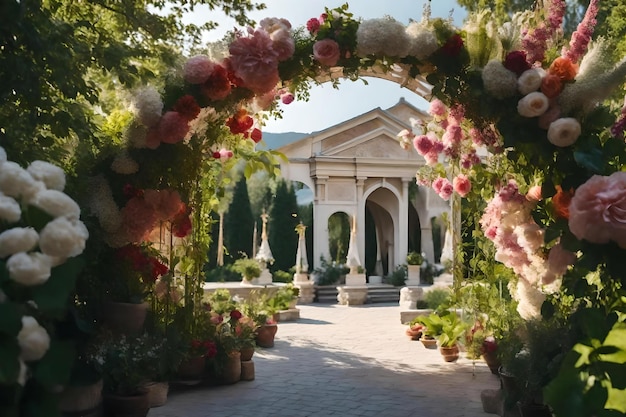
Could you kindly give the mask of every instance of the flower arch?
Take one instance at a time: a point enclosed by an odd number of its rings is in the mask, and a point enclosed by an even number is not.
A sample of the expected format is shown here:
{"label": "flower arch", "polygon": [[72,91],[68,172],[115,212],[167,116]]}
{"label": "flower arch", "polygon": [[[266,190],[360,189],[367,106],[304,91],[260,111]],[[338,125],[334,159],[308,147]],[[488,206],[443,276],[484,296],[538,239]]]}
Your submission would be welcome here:
{"label": "flower arch", "polygon": [[[283,18],[262,19],[259,27],[236,33],[228,40],[228,51],[219,61],[204,55],[192,56],[159,91],[150,87],[134,92],[128,112],[117,113],[119,145],[102,151],[94,168],[92,188],[100,198],[91,202],[91,212],[97,217],[107,244],[114,247],[149,241],[157,226],[166,223],[184,239],[189,262],[178,265],[179,272],[187,276],[200,275],[208,242],[205,218],[217,205],[237,161],[245,160],[247,175],[262,167],[276,174],[275,152],[255,150],[262,137],[263,118],[275,111],[275,103],[307,98],[309,82],[333,82],[341,78],[377,77],[393,81],[425,97],[437,97],[430,109],[432,121],[415,125],[413,131],[399,132],[398,146],[415,147],[427,163],[417,176],[418,184],[431,187],[444,199],[453,198],[453,213],[460,213],[460,196],[485,203],[475,206],[488,211],[473,223],[482,226],[484,235],[493,242],[496,260],[513,269],[515,276],[511,290],[525,320],[567,311],[583,322],[599,316],[611,324],[594,339],[577,338],[579,349],[606,343],[626,352],[626,347],[613,341],[616,332],[623,332],[624,319],[608,319],[625,310],[622,293],[626,278],[620,265],[625,252],[626,175],[622,172],[626,156],[623,133],[626,122],[625,110],[616,120],[609,109],[598,104],[620,84],[626,74],[626,61],[613,63],[606,39],[590,45],[599,0],[592,0],[583,21],[569,43],[559,50],[554,43],[563,21],[565,0],[548,0],[532,14],[517,13],[500,29],[485,11],[471,16],[462,31],[444,19],[432,19],[427,8],[422,20],[405,26],[391,18],[355,20],[346,5],[308,20],[306,28],[295,29]],[[606,360],[594,358],[575,368],[577,377],[588,377],[592,363]],[[610,384],[610,374],[597,384]],[[552,397],[554,408],[559,408],[558,396]]]}

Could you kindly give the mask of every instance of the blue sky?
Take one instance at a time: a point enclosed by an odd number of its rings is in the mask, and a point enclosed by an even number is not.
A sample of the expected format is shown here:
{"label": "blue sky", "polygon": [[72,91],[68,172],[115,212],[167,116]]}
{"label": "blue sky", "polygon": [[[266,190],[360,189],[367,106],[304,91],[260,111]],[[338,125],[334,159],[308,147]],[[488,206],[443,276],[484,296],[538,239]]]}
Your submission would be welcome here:
{"label": "blue sky", "polygon": [[[377,107],[386,108],[393,106],[402,97],[417,107],[426,109],[427,103],[424,99],[392,82],[369,78],[367,86],[360,82],[343,81],[339,89],[335,89],[328,84],[313,87],[310,92],[310,100],[306,102],[295,102],[283,107],[283,119],[267,121],[264,131],[276,133],[293,131],[308,133],[321,130],[366,112]],[[294,27],[303,26],[309,18],[318,16],[324,11],[324,7],[333,8],[343,5],[346,0],[265,0],[266,9],[258,12],[251,13],[250,17],[257,21],[265,17],[280,17],[288,19]],[[349,9],[355,17],[365,19],[381,17],[388,15],[406,24],[411,20],[420,20],[426,0],[393,0],[387,1],[355,0],[349,2]],[[453,0],[432,0],[431,5],[433,17],[448,17],[453,9],[452,16],[454,21],[459,27],[466,13]],[[226,18],[217,18],[215,12],[211,12],[210,17],[220,23],[220,27],[211,33],[209,40],[221,39],[225,32],[233,28],[236,23]],[[197,11],[191,20],[198,21],[207,16],[207,12]]]}

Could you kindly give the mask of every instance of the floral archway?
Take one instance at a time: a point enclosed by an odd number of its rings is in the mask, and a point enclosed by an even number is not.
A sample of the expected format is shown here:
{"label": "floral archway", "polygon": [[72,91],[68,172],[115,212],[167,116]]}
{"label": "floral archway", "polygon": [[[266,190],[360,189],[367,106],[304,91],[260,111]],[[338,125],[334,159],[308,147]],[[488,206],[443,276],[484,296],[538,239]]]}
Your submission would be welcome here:
{"label": "floral archway", "polygon": [[[550,0],[532,13],[517,14],[498,31],[486,11],[470,17],[463,31],[425,12],[423,20],[405,26],[390,18],[356,21],[344,5],[309,20],[306,28],[294,29],[285,19],[263,19],[258,28],[232,34],[225,59],[217,61],[203,55],[193,56],[158,88],[146,87],[129,95],[129,108],[112,114],[104,129],[114,138],[109,145],[85,157],[85,197],[80,199],[89,231],[87,272],[96,278],[78,299],[83,305],[99,304],[93,293],[127,300],[153,291],[155,311],[190,335],[201,330],[196,318],[202,312],[202,276],[209,240],[208,217],[218,206],[235,164],[244,159],[246,175],[262,168],[276,174],[275,153],[254,149],[262,137],[262,120],[278,99],[287,104],[295,98],[306,98],[310,80],[329,81],[371,75],[393,80],[421,94],[437,97],[431,104],[432,122],[398,134],[400,147],[414,146],[428,164],[417,175],[418,184],[432,187],[442,198],[452,199],[453,213],[461,213],[460,197],[467,197],[470,210],[454,246],[462,249],[454,267],[459,295],[481,274],[489,285],[496,270],[507,276],[514,307],[529,325],[519,325],[527,333],[503,332],[508,325],[488,321],[518,364],[526,359],[542,365],[528,337],[537,323],[546,322],[568,335],[553,353],[539,358],[553,367],[537,381],[526,375],[534,396],[540,391],[557,416],[596,415],[625,412],[623,373],[626,331],[623,285],[626,280],[621,263],[626,247],[624,113],[615,116],[601,102],[622,82],[626,72],[626,61],[613,63],[605,40],[590,43],[598,1],[593,0],[570,42],[561,47],[557,42],[566,2]],[[61,356],[44,327],[53,328],[58,305],[39,311],[28,302],[32,287],[57,280],[52,259],[57,254],[29,231],[3,225],[34,226],[18,207],[33,206],[54,218],[68,217],[57,208],[72,207],[71,220],[72,250],[63,252],[65,259],[79,255],[87,236],[73,204],[58,195],[46,199],[38,194],[48,191],[35,184],[60,176],[53,168],[20,170],[2,152],[0,159],[3,267],[1,305],[15,322],[7,329],[22,350],[10,368],[6,384],[21,384],[40,359],[47,365]],[[173,298],[182,300],[181,315],[168,316],[167,307]],[[137,276],[138,267],[146,268],[157,285]],[[28,336],[34,331],[42,341],[34,352]],[[32,195],[14,187],[16,177],[31,188]],[[66,296],[74,291],[68,282],[59,289]],[[497,318],[497,311],[478,311]],[[571,403],[586,405],[573,411]],[[507,267],[498,269],[493,258]],[[65,206],[53,202],[61,198]]]}

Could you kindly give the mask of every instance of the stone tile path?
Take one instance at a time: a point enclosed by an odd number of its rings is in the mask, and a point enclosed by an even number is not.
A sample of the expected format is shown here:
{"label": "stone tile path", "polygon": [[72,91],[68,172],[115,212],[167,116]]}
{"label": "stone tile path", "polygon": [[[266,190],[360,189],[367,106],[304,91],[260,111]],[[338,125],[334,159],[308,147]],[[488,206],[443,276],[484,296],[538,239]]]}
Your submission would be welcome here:
{"label": "stone tile path", "polygon": [[302,316],[298,322],[280,322],[274,349],[258,349],[254,357],[256,380],[227,386],[175,389],[170,395],[166,405],[151,410],[148,417],[324,417],[328,416],[435,417],[488,417],[482,410],[479,393],[485,389],[496,389],[500,384],[482,361],[473,362],[463,357],[456,363],[445,363],[437,350],[426,350],[420,342],[409,340],[399,319],[398,304],[352,307],[329,305],[298,306]]}

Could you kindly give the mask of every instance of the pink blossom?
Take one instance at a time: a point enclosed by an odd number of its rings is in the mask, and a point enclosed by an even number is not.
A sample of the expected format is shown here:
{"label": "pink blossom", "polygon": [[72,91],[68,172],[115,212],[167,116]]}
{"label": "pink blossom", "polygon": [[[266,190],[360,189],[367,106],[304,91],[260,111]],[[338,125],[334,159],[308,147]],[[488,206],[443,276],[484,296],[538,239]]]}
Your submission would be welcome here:
{"label": "pink blossom", "polygon": [[174,190],[162,190],[146,189],[144,192],[143,197],[145,201],[156,213],[158,220],[163,221],[167,221],[169,220],[178,213],[183,205],[178,191]]}
{"label": "pink blossom", "polygon": [[445,115],[447,108],[444,103],[440,100],[439,99],[435,99],[431,101],[428,112],[433,116],[438,117],[442,117]]}
{"label": "pink blossom", "polygon": [[424,155],[425,161],[427,165],[432,166],[436,164],[438,162],[439,158],[439,153],[433,149]]}
{"label": "pink blossom", "polygon": [[453,185],[446,179],[445,178],[440,191],[439,193],[438,193],[441,198],[447,201],[451,196],[454,190]]}
{"label": "pink blossom", "polygon": [[435,133],[429,132],[428,135],[431,140],[433,143],[433,147],[432,151],[436,153],[442,153],[444,149],[444,145],[441,141],[437,140]]}
{"label": "pink blossom", "polygon": [[209,58],[208,56],[202,55],[199,55],[192,57],[185,63],[184,70],[184,77],[187,82],[191,84],[202,84],[207,80],[212,73],[215,65]]}
{"label": "pink blossom", "polygon": [[565,46],[562,52],[562,56],[569,59],[571,62],[576,63],[580,60],[585,53],[590,42],[597,22],[596,17],[599,10],[599,0],[591,0],[585,14],[583,19],[579,24],[576,31],[572,35],[568,50]]}
{"label": "pink blossom", "polygon": [[465,116],[465,110],[464,106],[460,104],[456,104],[450,109],[449,116],[451,118],[458,124],[460,124],[463,120]]}
{"label": "pink blossom", "polygon": [[130,199],[122,209],[121,211],[122,219],[122,229],[126,234],[127,239],[131,242],[140,242],[144,240],[155,226],[157,222],[157,217],[156,213],[150,204],[148,204],[142,197],[135,197]]}
{"label": "pink blossom", "polygon": [[283,61],[288,59],[294,54],[295,50],[295,42],[289,30],[285,29],[280,29],[271,33],[270,37],[273,41],[272,46],[273,50],[277,52],[277,57],[278,61]]}
{"label": "pink blossom", "polygon": [[437,177],[432,183],[432,187],[434,191],[438,194],[440,193],[443,186],[447,181],[448,180],[442,177]]}
{"label": "pink blossom", "polygon": [[493,241],[496,237],[497,233],[497,229],[498,230],[496,226],[492,226],[485,230],[485,236],[489,239]]}
{"label": "pink blossom", "polygon": [[617,172],[607,176],[595,175],[577,189],[569,207],[569,227],[571,231],[578,239],[600,244],[615,240],[621,248],[626,248],[626,172]]}
{"label": "pink blossom", "polygon": [[189,127],[188,120],[178,112],[173,111],[169,111],[164,114],[159,122],[158,127],[161,142],[171,144],[177,143],[183,140],[189,131]]}
{"label": "pink blossom", "polygon": [[[565,274],[565,273],[570,265],[573,265],[576,260],[576,255],[573,253],[564,249],[560,243],[551,248],[548,257],[548,269],[555,274],[559,276]],[[549,284],[548,282],[543,284]]]}
{"label": "pink blossom", "polygon": [[526,199],[529,201],[536,202],[541,200],[542,198],[542,190],[540,185],[535,185],[530,188],[526,195]]}
{"label": "pink blossom", "polygon": [[287,105],[293,102],[294,100],[295,99],[293,94],[289,92],[279,95],[283,104]]}
{"label": "pink blossom", "polygon": [[315,35],[318,31],[321,25],[321,23],[319,19],[315,18],[312,18],[307,21],[306,25],[307,29],[311,34]]}
{"label": "pink blossom", "polygon": [[461,127],[457,124],[449,124],[444,133],[442,137],[442,141],[445,146],[451,147],[458,144],[462,141],[463,137],[463,132]]}
{"label": "pink blossom", "polygon": [[426,135],[420,135],[414,137],[413,142],[414,146],[418,153],[423,156],[429,153],[433,148],[433,143],[430,138]]}
{"label": "pink blossom", "polygon": [[471,183],[468,177],[463,174],[458,174],[453,180],[453,185],[454,191],[462,197],[464,197],[468,194],[471,189]]}
{"label": "pink blossom", "polygon": [[220,158],[224,160],[225,160],[229,159],[233,157],[233,152],[230,150],[223,148],[219,150]]}
{"label": "pink blossom", "polygon": [[230,55],[230,65],[236,77],[240,78],[244,83],[247,88],[258,94],[262,94],[273,89],[280,79],[278,72],[278,52],[273,49],[273,42],[269,35],[263,30],[254,30],[247,36],[238,35],[230,45],[229,49]]}
{"label": "pink blossom", "polygon": [[331,39],[322,39],[324,40],[318,41],[314,44],[313,49],[314,58],[323,65],[332,67],[336,65],[340,57],[340,50],[339,46],[337,42]]}

